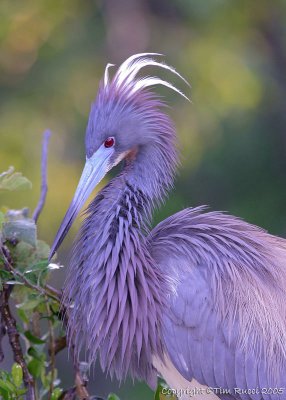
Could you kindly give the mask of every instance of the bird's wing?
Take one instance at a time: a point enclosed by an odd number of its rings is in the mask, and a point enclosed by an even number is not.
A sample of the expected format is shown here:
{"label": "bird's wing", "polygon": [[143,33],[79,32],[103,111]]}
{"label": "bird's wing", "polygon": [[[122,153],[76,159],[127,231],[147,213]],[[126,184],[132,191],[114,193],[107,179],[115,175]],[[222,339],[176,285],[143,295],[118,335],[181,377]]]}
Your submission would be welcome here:
{"label": "bird's wing", "polygon": [[[148,240],[150,251],[158,266],[169,278],[171,289],[169,300],[169,308],[163,316],[163,336],[168,354],[174,365],[184,378],[190,381],[194,378],[202,384],[218,389],[218,397],[227,399],[258,400],[286,399],[286,343],[285,339],[286,321],[285,291],[286,287],[285,268],[286,253],[284,240],[272,236],[260,229],[233,217],[220,213],[205,213],[202,208],[184,210],[163,221],[150,233]],[[232,396],[221,393],[223,389],[231,389]]]}

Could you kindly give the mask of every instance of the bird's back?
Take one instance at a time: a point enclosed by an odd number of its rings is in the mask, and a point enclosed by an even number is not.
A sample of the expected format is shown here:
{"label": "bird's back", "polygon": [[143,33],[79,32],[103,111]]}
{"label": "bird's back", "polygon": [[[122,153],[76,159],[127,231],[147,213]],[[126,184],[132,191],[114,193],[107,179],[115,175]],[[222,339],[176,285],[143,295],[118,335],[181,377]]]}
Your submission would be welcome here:
{"label": "bird's back", "polygon": [[163,316],[162,331],[168,356],[175,367],[183,377],[189,381],[195,379],[200,383],[217,389],[216,393],[220,399],[249,399],[253,400],[270,399],[286,399],[286,241],[270,234],[237,218],[218,212],[207,212],[202,207],[181,211],[162,222],[151,232],[148,239],[151,253],[157,264],[168,277],[172,291],[169,300],[169,308]]}

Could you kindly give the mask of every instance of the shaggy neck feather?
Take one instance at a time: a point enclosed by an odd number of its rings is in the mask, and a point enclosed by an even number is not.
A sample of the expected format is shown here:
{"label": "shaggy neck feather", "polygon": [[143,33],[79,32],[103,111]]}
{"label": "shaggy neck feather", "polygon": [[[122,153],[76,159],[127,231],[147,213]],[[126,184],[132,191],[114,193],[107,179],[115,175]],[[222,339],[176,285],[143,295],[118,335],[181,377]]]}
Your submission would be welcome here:
{"label": "shaggy neck feather", "polygon": [[[164,169],[166,162],[162,155],[162,148],[151,146],[139,149],[134,159],[128,162],[122,173],[111,181],[96,197],[87,210],[88,217],[85,221],[80,232],[79,245],[75,245],[71,266],[65,289],[66,301],[73,301],[74,305],[70,313],[68,333],[75,346],[78,357],[81,348],[86,348],[87,360],[91,364],[99,354],[102,370],[107,370],[119,380],[124,379],[129,371],[134,378],[145,379],[150,385],[155,385],[156,375],[151,362],[153,355],[163,357],[163,348],[160,334],[162,309],[168,289],[168,285],[149,253],[144,234],[146,228],[145,223],[149,219],[153,201],[160,199],[172,182],[172,169]],[[145,173],[140,168],[143,163],[148,163],[149,167]],[[155,164],[163,169],[161,174],[154,169]],[[145,185],[147,180],[152,183]]]}

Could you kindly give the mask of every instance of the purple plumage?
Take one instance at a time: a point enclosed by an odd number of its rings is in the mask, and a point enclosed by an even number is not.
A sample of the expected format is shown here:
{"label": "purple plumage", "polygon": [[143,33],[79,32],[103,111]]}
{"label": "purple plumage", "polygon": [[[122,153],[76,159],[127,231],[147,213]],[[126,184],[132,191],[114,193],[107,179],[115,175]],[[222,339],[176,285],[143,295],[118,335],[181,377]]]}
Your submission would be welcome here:
{"label": "purple plumage", "polygon": [[[149,233],[148,228],[154,206],[163,199],[172,186],[178,161],[175,130],[169,117],[163,111],[164,103],[147,87],[162,84],[184,95],[169,83],[156,77],[136,78],[139,70],[147,65],[164,68],[180,76],[173,68],[149,58],[149,53],[131,57],[121,65],[111,81],[108,75],[108,65],[95,102],[92,106],[86,134],[86,148],[87,162],[74,198],[60,228],[50,254],[55,252],[83,204],[95,186],[113,166],[124,160],[123,171],[100,191],[88,207],[85,219],[76,241],[64,291],[64,302],[72,305],[69,316],[68,335],[76,350],[77,358],[82,348],[90,365],[99,357],[103,369],[121,381],[129,374],[134,378],[146,380],[153,388],[158,373],[163,375],[172,388],[186,390],[198,384],[205,393],[193,399],[214,398],[213,394],[207,395],[207,386],[224,390],[215,394],[222,399],[286,399],[286,389],[282,394],[262,393],[264,388],[286,387],[286,244],[285,240],[270,235],[264,231],[241,220],[218,212],[207,212],[202,208],[184,210],[165,220]],[[186,392],[182,398],[191,398]]]}

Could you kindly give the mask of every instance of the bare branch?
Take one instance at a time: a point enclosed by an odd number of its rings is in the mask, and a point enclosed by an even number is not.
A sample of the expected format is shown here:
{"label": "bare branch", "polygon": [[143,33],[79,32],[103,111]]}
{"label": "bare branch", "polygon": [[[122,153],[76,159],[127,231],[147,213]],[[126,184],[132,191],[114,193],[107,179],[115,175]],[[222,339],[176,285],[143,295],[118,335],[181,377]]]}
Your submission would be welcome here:
{"label": "bare branch", "polygon": [[62,293],[61,291],[56,289],[56,288],[53,287],[48,284],[45,285],[45,290],[51,294],[55,297],[58,297],[56,298],[61,299]]}
{"label": "bare branch", "polygon": [[[87,375],[88,365],[87,363],[74,360],[75,380],[75,386],[69,389],[64,391],[58,400],[74,400],[77,398],[81,400],[86,400],[91,398],[91,397],[87,389],[88,379]],[[59,351],[64,348],[67,343],[65,337],[60,338],[62,342],[59,346],[57,350]],[[74,345],[71,345],[70,348],[73,358],[74,358]]]}
{"label": "bare branch", "polygon": [[42,150],[41,172],[41,192],[39,201],[35,210],[34,209],[33,218],[36,223],[42,210],[44,206],[48,189],[47,180],[47,169],[48,149],[49,139],[51,135],[51,134],[50,130],[46,130],[43,135]]}
{"label": "bare branch", "polygon": [[76,398],[76,389],[77,388],[73,387],[69,389],[64,391],[59,398],[59,400],[75,400]]}
{"label": "bare branch", "polygon": [[7,332],[5,322],[3,319],[2,312],[4,305],[4,288],[2,288],[2,290],[0,293],[0,312],[1,316],[0,333],[0,361],[1,363],[4,359],[4,353],[2,345],[3,338],[4,338]]}
{"label": "bare branch", "polygon": [[55,336],[54,332],[53,323],[51,319],[52,315],[50,308],[48,297],[46,295],[46,306],[48,317],[49,317],[48,322],[49,331],[50,347],[50,355],[51,359],[50,366],[51,379],[49,391],[48,396],[48,400],[50,400],[51,399],[54,387],[55,371],[55,361],[56,363],[55,357],[56,353],[55,352]]}
{"label": "bare branch", "polygon": [[75,381],[76,387],[76,393],[80,400],[85,400],[90,398],[90,396],[87,390],[87,380],[84,378],[79,370],[78,364],[76,367],[75,365],[76,373]]}
{"label": "bare branch", "polygon": [[[4,354],[2,345],[2,341],[4,337],[6,334],[6,328],[4,322],[1,317],[0,334],[0,361],[1,363],[4,359]],[[2,310],[2,305],[1,308]]]}
{"label": "bare branch", "polygon": [[[23,372],[23,376],[24,384],[27,390],[26,397],[27,400],[35,400],[35,384],[33,378],[30,374],[25,361],[22,349],[20,342],[20,336],[18,332],[15,319],[11,312],[9,304],[9,300],[12,289],[11,285],[4,284],[3,289],[1,293],[1,318],[3,326],[6,330],[13,353],[15,362],[21,366]],[[5,259],[8,261],[5,255],[3,253],[5,266],[6,269],[6,264]],[[9,265],[11,265],[9,261]]]}
{"label": "bare branch", "polygon": [[[56,354],[60,352],[61,350],[65,349],[67,345],[66,336],[62,336],[57,338],[54,340],[54,353]],[[51,357],[52,351],[52,350],[53,349],[49,348],[48,353]]]}
{"label": "bare branch", "polygon": [[8,303],[9,299],[10,293],[8,285],[3,285],[7,287],[3,289],[4,303],[2,309],[2,318],[5,323],[9,340],[13,353],[15,362],[16,362],[22,367],[24,384],[27,389],[26,400],[35,400],[34,381],[28,370],[23,354],[19,338],[19,334],[16,325],[16,321],[12,314]]}
{"label": "bare branch", "polygon": [[[80,400],[86,400],[91,398],[91,396],[88,391],[87,388],[88,379],[86,373],[88,368],[86,363],[75,362],[74,364],[75,374],[75,387],[73,387],[67,390],[61,395],[60,400],[73,400],[77,398]],[[73,345],[71,349],[73,353]]]}

